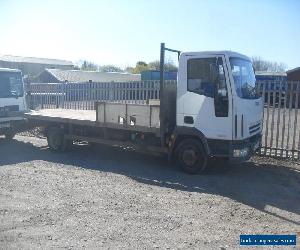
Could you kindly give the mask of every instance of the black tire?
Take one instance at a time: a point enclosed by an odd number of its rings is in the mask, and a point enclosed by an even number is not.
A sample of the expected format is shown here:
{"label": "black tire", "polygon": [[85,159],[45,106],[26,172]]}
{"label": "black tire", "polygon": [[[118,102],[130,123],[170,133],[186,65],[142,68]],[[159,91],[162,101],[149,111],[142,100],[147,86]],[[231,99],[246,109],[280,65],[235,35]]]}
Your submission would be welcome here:
{"label": "black tire", "polygon": [[49,129],[47,133],[47,139],[48,145],[51,151],[58,152],[63,152],[67,150],[71,146],[72,142],[73,141],[67,140],[66,139],[65,140],[63,131],[57,128],[51,128],[53,129]]}
{"label": "black tire", "polygon": [[205,170],[207,166],[208,158],[207,154],[204,149],[202,143],[195,139],[184,139],[184,140],[180,142],[176,150],[176,151],[178,162],[182,170],[187,173],[192,174],[196,174],[203,173]]}
{"label": "black tire", "polygon": [[10,129],[6,131],[5,131],[4,135],[5,135],[6,140],[12,140],[14,137],[16,133],[12,130],[14,129]]}

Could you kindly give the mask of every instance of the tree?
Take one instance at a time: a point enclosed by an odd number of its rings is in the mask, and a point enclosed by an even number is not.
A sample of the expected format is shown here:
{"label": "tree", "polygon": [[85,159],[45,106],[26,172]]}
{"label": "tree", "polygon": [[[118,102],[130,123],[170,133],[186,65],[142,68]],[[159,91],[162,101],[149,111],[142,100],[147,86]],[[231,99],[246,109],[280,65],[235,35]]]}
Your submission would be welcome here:
{"label": "tree", "polygon": [[[158,71],[160,70],[160,61],[158,60],[154,60],[156,61],[152,61],[147,64],[146,62],[142,61],[138,61],[135,66],[136,67],[127,66],[124,70],[123,72],[126,72],[134,74],[139,74],[143,71],[153,70]],[[177,71],[178,69],[178,68],[174,63],[173,61],[169,61],[165,63],[164,68],[165,71]]]}
{"label": "tree", "polygon": [[[164,68],[165,71],[176,71],[178,70],[177,66],[172,62],[174,61],[169,61],[165,63]],[[160,61],[158,60],[157,60],[150,62],[148,65],[149,69],[151,70],[155,70],[159,71],[160,69]]]}
{"label": "tree", "polygon": [[99,66],[97,64],[84,60],[80,68],[81,70],[90,71],[98,71]]}
{"label": "tree", "polygon": [[165,63],[164,67],[165,71],[177,71],[178,69],[178,68],[174,63],[173,61],[168,61],[170,62]]}
{"label": "tree", "polygon": [[148,66],[150,70],[155,70],[159,71],[160,69],[160,61],[158,60],[154,60],[156,61],[149,62]]}
{"label": "tree", "polygon": [[143,71],[149,70],[149,68],[147,63],[143,61],[138,61],[136,64],[135,68],[132,69],[132,73],[136,74],[140,74]]}
{"label": "tree", "polygon": [[103,66],[99,66],[99,72],[124,72],[122,69],[114,65],[101,65]]}
{"label": "tree", "polygon": [[133,73],[135,68],[130,66],[127,66],[124,71],[125,72],[129,73]]}
{"label": "tree", "polygon": [[[143,71],[152,70],[159,71],[160,69],[160,61],[158,60],[157,60],[147,63],[143,61],[139,61],[137,62],[135,67],[126,67],[125,71],[128,72],[132,73],[139,74]],[[177,71],[177,66],[171,61],[165,63],[164,68],[165,71]]]}
{"label": "tree", "polygon": [[278,72],[282,72],[286,71],[287,67],[287,65],[283,63],[273,62],[265,60],[260,57],[255,56],[253,57],[252,58],[253,66],[256,71],[261,71]]}

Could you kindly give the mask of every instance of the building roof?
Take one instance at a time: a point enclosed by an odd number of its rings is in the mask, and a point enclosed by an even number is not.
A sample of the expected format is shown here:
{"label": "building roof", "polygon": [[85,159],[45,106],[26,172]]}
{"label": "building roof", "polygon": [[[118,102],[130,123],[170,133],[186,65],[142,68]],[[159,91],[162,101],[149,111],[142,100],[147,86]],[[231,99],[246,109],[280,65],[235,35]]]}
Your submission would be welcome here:
{"label": "building roof", "polygon": [[77,70],[73,70],[51,69],[46,69],[46,71],[50,73],[53,76],[59,81],[62,82],[66,81],[71,82],[86,82],[90,81],[97,82],[108,82],[115,81],[113,82],[132,81],[140,81],[141,79],[141,75],[139,74],[131,74],[127,73],[111,72],[106,73],[104,72],[87,71]]}
{"label": "building roof", "polygon": [[262,71],[257,71],[256,70],[255,75],[271,76],[287,76],[286,72],[278,72]]}
{"label": "building roof", "polygon": [[73,64],[71,61],[56,59],[39,58],[31,57],[26,57],[7,55],[0,55],[0,61],[10,62],[21,63],[33,63],[37,64],[56,65],[60,65],[69,66],[73,66]]}
{"label": "building roof", "polygon": [[286,71],[288,74],[296,71],[300,70],[300,67],[299,67]]}
{"label": "building roof", "polygon": [[0,68],[0,72],[18,72],[18,73],[22,71],[18,69],[16,69],[4,68]]}

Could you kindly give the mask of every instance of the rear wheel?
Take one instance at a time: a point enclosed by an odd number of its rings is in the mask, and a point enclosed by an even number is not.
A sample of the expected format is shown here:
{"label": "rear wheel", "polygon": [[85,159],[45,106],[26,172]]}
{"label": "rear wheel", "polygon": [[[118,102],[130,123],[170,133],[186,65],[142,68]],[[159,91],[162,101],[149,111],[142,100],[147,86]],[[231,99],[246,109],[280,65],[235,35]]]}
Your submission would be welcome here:
{"label": "rear wheel", "polygon": [[51,151],[58,152],[63,152],[69,148],[71,146],[72,142],[73,141],[67,140],[64,138],[64,134],[62,130],[55,128],[53,128],[49,130],[47,134],[47,139],[48,145]]}
{"label": "rear wheel", "polygon": [[5,132],[4,134],[6,139],[8,140],[12,140],[15,135],[15,131],[14,133],[13,129],[10,129],[6,131]]}
{"label": "rear wheel", "polygon": [[179,143],[176,151],[180,167],[186,172],[190,174],[192,174],[203,173],[206,168],[208,159],[208,157],[201,143],[198,141],[194,139],[186,139]]}

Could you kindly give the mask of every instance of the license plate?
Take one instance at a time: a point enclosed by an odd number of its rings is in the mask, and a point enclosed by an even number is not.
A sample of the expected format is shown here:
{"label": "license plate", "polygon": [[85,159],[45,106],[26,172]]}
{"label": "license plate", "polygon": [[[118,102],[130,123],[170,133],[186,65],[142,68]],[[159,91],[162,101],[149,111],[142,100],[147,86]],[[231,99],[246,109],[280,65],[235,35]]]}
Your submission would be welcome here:
{"label": "license plate", "polygon": [[9,128],[10,127],[10,123],[8,122],[4,122],[6,123],[0,123],[0,128]]}

